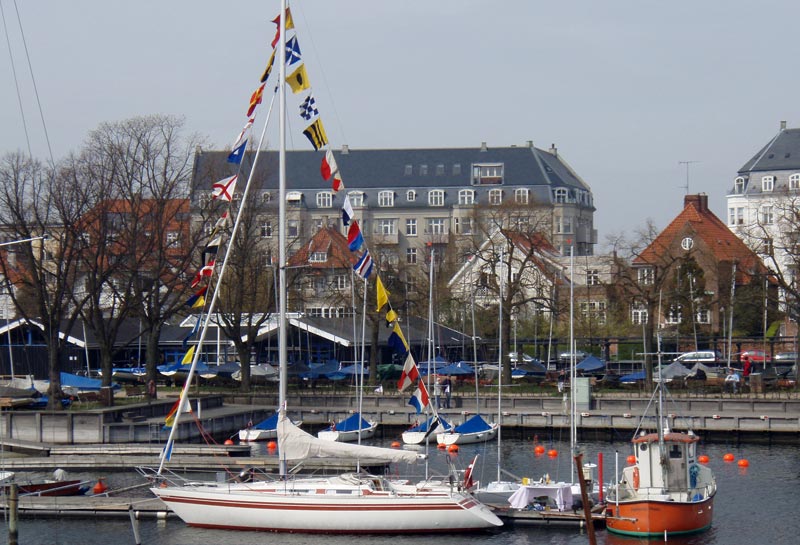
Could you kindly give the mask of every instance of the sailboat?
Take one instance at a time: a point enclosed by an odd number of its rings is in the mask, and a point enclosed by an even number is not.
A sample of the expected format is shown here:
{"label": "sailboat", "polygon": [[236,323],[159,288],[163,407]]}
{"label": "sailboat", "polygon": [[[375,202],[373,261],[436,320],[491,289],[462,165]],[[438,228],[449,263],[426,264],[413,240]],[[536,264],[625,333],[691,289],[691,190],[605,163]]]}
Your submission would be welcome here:
{"label": "sailboat", "polygon": [[421,422],[416,424],[402,433],[403,443],[407,445],[419,445],[423,443],[431,437],[438,437],[438,435],[452,429],[452,424],[448,423],[441,415],[434,415],[429,417]]}
{"label": "sailboat", "polygon": [[[697,461],[697,445],[699,438],[690,429],[687,433],[672,432],[667,426],[662,413],[664,381],[659,379],[655,384],[657,431],[653,433],[639,432],[632,440],[636,463],[623,469],[620,481],[607,489],[606,525],[610,532],[634,536],[662,536],[695,533],[710,528],[712,521],[716,482],[712,471]],[[661,354],[659,337],[659,365]]]}
{"label": "sailboat", "polygon": [[343,420],[319,431],[317,435],[321,439],[333,441],[350,442],[372,438],[375,434],[378,426],[378,422],[366,419],[362,417],[361,413],[357,412]]}
{"label": "sailboat", "polygon": [[[161,482],[150,490],[189,525],[210,528],[316,533],[407,533],[469,531],[499,526],[503,523],[486,507],[455,482],[446,487],[410,484],[406,481],[392,481],[384,477],[358,472],[326,477],[292,475],[286,467],[290,463],[301,464],[311,458],[366,458],[394,463],[412,463],[418,459],[418,454],[408,451],[350,444],[319,439],[294,426],[286,415],[287,351],[287,283],[285,267],[280,267],[279,353],[280,385],[277,435],[280,464],[280,477],[249,482],[197,482],[166,478],[163,469],[177,425],[173,426],[158,473]],[[283,0],[279,17],[276,62],[280,69],[280,115],[281,121],[279,175],[279,263],[286,263],[286,226],[285,115],[286,50],[283,46],[289,13]],[[211,315],[217,296],[215,290],[208,310]],[[185,401],[188,390],[185,386],[180,403]],[[224,276],[227,254],[220,275]],[[232,229],[235,234],[239,218]],[[202,344],[205,327],[199,340]],[[197,354],[191,365],[196,366]]]}

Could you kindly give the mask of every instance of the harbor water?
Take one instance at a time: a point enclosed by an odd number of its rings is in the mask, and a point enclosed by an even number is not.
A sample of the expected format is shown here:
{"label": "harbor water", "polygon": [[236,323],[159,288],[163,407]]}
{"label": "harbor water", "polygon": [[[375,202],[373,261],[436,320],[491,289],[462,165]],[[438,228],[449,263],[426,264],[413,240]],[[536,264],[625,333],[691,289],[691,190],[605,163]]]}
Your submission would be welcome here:
{"label": "harbor water", "polygon": [[[756,543],[768,543],[772,545],[797,545],[800,534],[800,520],[795,506],[800,484],[800,461],[796,447],[788,446],[707,444],[701,442],[698,452],[710,456],[709,466],[715,473],[718,485],[712,528],[699,534],[669,538],[668,543],[683,545],[752,545]],[[280,544],[285,545],[350,545],[354,536],[288,534],[224,531],[190,528],[174,516],[166,520],[142,519],[137,522],[141,542],[146,545]],[[43,516],[26,516],[19,521],[19,544],[103,545],[135,543],[131,521],[127,517],[105,518],[64,518]],[[586,531],[576,528],[509,526],[499,530],[473,534],[406,536],[364,536],[356,538],[377,545],[396,545],[434,543],[441,545],[479,544],[484,545],[584,544],[589,542]],[[568,438],[530,438],[523,440],[502,440],[503,466],[517,476],[537,479],[547,474],[555,481],[570,480],[573,461],[570,455]],[[621,468],[631,451],[630,443],[622,439],[614,443],[583,443],[578,446],[584,454],[584,463],[597,463],[597,454],[603,452],[605,481],[611,481],[616,462]],[[477,472],[484,481],[497,479],[497,442],[481,445],[464,445],[455,457],[455,464],[462,469],[478,454]],[[602,528],[596,531],[598,544],[625,545],[663,542],[663,539],[647,541],[612,535]],[[137,474],[132,471],[106,475],[108,483],[114,488],[132,485],[142,480]],[[440,473],[446,465],[444,458],[451,455],[430,449],[429,471]],[[557,449],[558,457],[538,456],[534,453],[535,439],[548,450]],[[723,456],[729,452],[735,456],[735,462],[723,462]],[[8,542],[5,527],[0,538],[0,544]],[[736,463],[745,458],[750,467],[742,468]],[[414,468],[424,474],[425,465]],[[375,442],[386,446],[389,440]]]}

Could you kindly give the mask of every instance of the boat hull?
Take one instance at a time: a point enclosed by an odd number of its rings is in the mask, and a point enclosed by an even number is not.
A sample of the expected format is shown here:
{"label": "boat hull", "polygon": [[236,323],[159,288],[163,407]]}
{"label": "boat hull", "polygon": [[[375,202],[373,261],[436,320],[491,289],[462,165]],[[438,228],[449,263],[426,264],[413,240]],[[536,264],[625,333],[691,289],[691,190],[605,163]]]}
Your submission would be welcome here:
{"label": "boat hull", "polygon": [[437,443],[449,446],[454,444],[459,445],[469,444],[489,441],[496,439],[498,430],[497,424],[493,424],[491,429],[484,431],[468,433],[442,433],[437,436]]}
{"label": "boat hull", "polygon": [[354,494],[350,495],[317,493],[305,494],[289,489],[284,492],[262,490],[256,483],[250,488],[243,488],[241,484],[233,488],[226,485],[213,486],[152,488],[153,492],[188,525],[207,528],[304,533],[415,533],[472,531],[499,526],[503,523],[485,506],[466,494],[432,494],[404,496],[388,493]]}
{"label": "boat hull", "polygon": [[69,481],[49,481],[33,483],[18,483],[18,491],[19,495],[56,497],[65,496],[74,496],[83,494],[86,490],[82,487],[83,483],[79,480],[73,480]]}
{"label": "boat hull", "polygon": [[378,425],[376,422],[370,422],[370,427],[359,430],[342,431],[338,430],[325,430],[319,431],[317,435],[321,439],[342,442],[357,442],[360,434],[362,440],[371,438],[375,435]]}
{"label": "boat hull", "polygon": [[673,535],[696,533],[707,529],[712,525],[714,496],[711,496],[702,501],[694,502],[686,502],[650,500],[639,500],[612,502],[608,504],[606,524],[609,531],[619,534],[634,536],[656,536]]}
{"label": "boat hull", "polygon": [[243,429],[239,431],[239,440],[243,442],[250,442],[263,441],[277,438],[277,429]]}

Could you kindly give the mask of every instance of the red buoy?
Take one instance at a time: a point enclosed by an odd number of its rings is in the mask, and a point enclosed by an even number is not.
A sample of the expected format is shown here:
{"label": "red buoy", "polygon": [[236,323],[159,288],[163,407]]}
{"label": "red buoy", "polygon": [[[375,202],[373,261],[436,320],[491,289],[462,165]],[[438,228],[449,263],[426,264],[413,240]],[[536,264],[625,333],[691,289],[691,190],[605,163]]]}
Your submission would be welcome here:
{"label": "red buoy", "polygon": [[636,464],[636,456],[634,455],[629,455],[626,460],[627,464],[632,465]]}
{"label": "red buoy", "polygon": [[544,454],[545,451],[545,447],[541,445],[536,445],[534,449],[535,454],[539,455]]}
{"label": "red buoy", "polygon": [[459,448],[457,444],[453,444],[448,447],[448,452],[453,453],[458,452],[459,450]]}
{"label": "red buoy", "polygon": [[267,444],[267,446],[268,450],[272,451],[276,449],[277,447],[277,443],[274,441],[269,441]]}
{"label": "red buoy", "polygon": [[224,441],[224,445],[234,445],[234,441],[231,439],[227,439]]}
{"label": "red buoy", "polygon": [[95,495],[101,494],[107,491],[109,489],[108,488],[105,484],[102,479],[99,479],[97,483],[94,486],[92,490]]}
{"label": "red buoy", "polygon": [[702,455],[698,456],[698,461],[703,464],[705,464],[709,463],[710,458],[706,455]]}
{"label": "red buoy", "polygon": [[727,453],[723,456],[723,460],[726,462],[731,462],[735,460],[735,458],[733,454],[731,453]]}
{"label": "red buoy", "polygon": [[447,448],[447,445],[446,445],[442,443],[438,443],[437,446],[438,449],[442,449],[443,450]]}
{"label": "red buoy", "polygon": [[398,441],[394,441],[391,443],[391,447],[394,448],[399,448],[401,447],[401,443]]}
{"label": "red buoy", "polygon": [[740,459],[739,461],[738,459],[737,465],[740,467],[749,467],[749,461],[746,459]]}
{"label": "red buoy", "polygon": [[547,452],[547,453],[549,457],[556,457],[558,456],[558,452],[556,449],[552,449]]}

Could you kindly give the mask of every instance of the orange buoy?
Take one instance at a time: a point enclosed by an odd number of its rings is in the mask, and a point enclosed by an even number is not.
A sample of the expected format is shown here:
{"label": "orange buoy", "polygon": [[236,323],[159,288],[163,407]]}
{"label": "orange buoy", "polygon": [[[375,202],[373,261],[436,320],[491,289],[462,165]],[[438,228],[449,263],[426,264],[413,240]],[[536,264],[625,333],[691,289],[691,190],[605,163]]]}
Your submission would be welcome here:
{"label": "orange buoy", "polygon": [[267,444],[267,448],[271,451],[276,449],[277,447],[277,443],[274,441],[269,441]]}
{"label": "orange buoy", "polygon": [[698,462],[705,464],[709,463],[710,458],[706,455],[700,455],[698,458]]}
{"label": "orange buoy", "polygon": [[735,458],[733,454],[731,453],[727,453],[723,456],[723,460],[726,462],[730,462],[734,461]]}
{"label": "orange buoy", "polygon": [[740,459],[739,461],[738,459],[737,465],[740,467],[749,467],[749,461],[746,459]]}
{"label": "orange buoy", "polygon": [[447,445],[446,445],[442,443],[438,443],[437,446],[438,449],[442,449],[443,450],[447,448]]}
{"label": "orange buoy", "polygon": [[399,448],[401,447],[401,443],[398,441],[394,441],[391,443],[391,447],[394,448]]}
{"label": "orange buoy", "polygon": [[103,479],[99,479],[97,483],[94,486],[92,490],[93,494],[97,495],[105,492],[109,489],[108,488],[103,481]]}
{"label": "orange buoy", "polygon": [[558,456],[558,452],[556,449],[552,449],[547,452],[547,453],[549,457],[556,457]]}
{"label": "orange buoy", "polygon": [[227,439],[224,441],[224,445],[233,445],[234,443],[235,442],[231,439]]}
{"label": "orange buoy", "polygon": [[636,464],[636,456],[634,455],[629,455],[626,460],[626,462],[630,465]]}
{"label": "orange buoy", "polygon": [[453,453],[455,453],[459,451],[459,448],[457,444],[453,444],[448,447],[448,452]]}
{"label": "orange buoy", "polygon": [[539,455],[544,454],[545,451],[545,447],[541,445],[536,445],[534,449],[535,454]]}

